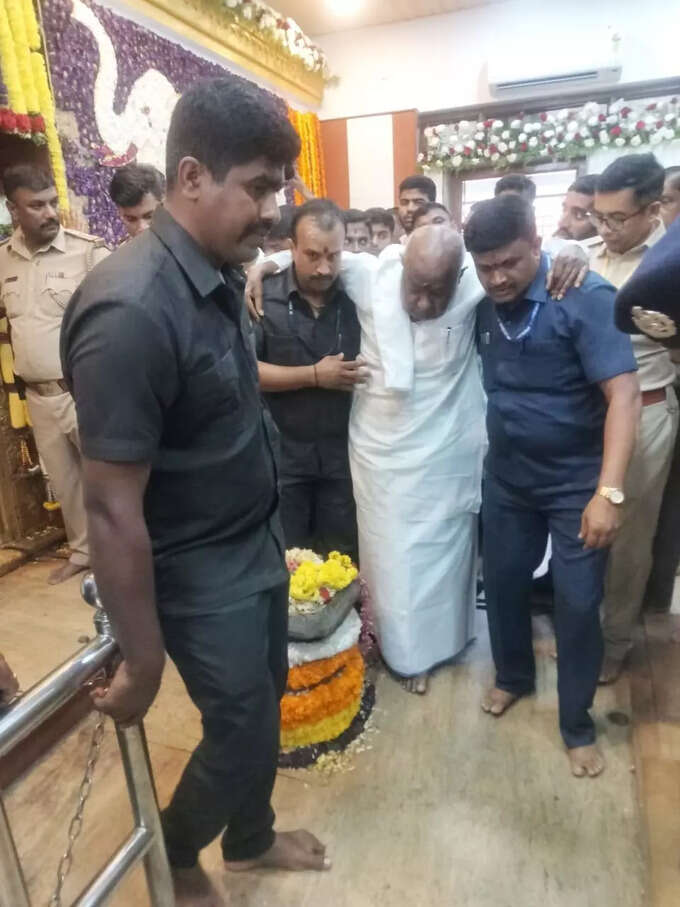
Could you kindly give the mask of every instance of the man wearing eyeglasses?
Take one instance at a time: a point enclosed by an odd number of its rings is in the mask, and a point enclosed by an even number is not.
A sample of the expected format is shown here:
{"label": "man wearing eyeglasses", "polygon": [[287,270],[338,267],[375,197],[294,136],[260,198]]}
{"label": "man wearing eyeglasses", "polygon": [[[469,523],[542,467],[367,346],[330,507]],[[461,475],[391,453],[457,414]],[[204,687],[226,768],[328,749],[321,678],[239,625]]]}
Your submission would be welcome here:
{"label": "man wearing eyeglasses", "polygon": [[263,281],[263,318],[254,326],[261,385],[281,435],[281,479],[280,510],[287,547],[311,548],[324,555],[335,549],[357,558],[356,516],[348,454],[348,427],[353,388],[364,380],[359,354],[360,328],[354,304],[345,291],[339,276],[346,229],[341,210],[332,202],[318,198],[296,209],[291,226],[292,264]]}
{"label": "man wearing eyeglasses", "polygon": [[[643,406],[637,442],[627,477],[622,528],[611,549],[603,605],[603,627],[605,642],[605,654],[600,683],[611,683],[618,679],[632,645],[633,629],[641,610],[646,584],[652,565],[652,548],[664,490],[671,464],[674,442],[678,426],[678,402],[673,388],[675,370],[668,352],[661,344],[646,336],[635,334],[632,338],[642,393]],[[633,154],[617,159],[598,177],[591,218],[602,240],[591,249],[591,268],[620,289],[633,275],[648,249],[664,235],[665,230],[660,218],[660,204],[665,178],[664,169],[652,154]],[[649,309],[654,309],[654,301],[650,299]]]}

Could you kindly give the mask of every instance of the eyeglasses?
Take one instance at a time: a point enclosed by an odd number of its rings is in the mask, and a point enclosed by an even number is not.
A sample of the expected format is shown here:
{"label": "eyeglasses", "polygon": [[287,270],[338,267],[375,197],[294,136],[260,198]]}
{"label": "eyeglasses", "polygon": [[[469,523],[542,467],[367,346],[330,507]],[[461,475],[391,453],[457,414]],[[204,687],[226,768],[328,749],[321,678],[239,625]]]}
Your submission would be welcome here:
{"label": "eyeglasses", "polygon": [[594,211],[589,212],[588,216],[592,224],[597,228],[605,226],[612,232],[620,232],[628,221],[637,216],[646,210],[647,206],[644,206],[629,215],[616,214],[610,215],[604,215]]}

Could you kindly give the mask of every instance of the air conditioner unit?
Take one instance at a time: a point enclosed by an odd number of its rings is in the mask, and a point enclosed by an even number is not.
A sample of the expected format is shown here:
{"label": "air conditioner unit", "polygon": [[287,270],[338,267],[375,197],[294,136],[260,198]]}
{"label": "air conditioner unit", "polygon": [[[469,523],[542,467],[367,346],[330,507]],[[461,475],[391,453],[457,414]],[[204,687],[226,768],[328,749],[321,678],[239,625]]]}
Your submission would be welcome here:
{"label": "air conditioner unit", "polygon": [[489,67],[489,89],[492,96],[504,99],[520,97],[525,98],[536,96],[553,95],[580,90],[585,87],[599,85],[603,86],[613,84],[620,80],[622,68],[616,64],[594,66],[579,66],[572,69],[566,68],[558,68],[551,72],[513,72]]}

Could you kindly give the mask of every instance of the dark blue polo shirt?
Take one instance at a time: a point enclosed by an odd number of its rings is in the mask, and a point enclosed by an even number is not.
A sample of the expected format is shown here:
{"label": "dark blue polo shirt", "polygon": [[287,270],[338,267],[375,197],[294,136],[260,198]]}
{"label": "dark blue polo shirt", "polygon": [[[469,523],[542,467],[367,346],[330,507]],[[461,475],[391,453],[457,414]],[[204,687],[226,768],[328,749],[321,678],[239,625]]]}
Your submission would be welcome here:
{"label": "dark blue polo shirt", "polygon": [[[486,467],[491,474],[514,486],[553,488],[566,492],[592,491],[597,485],[601,464],[606,402],[598,383],[637,369],[629,337],[614,327],[615,287],[591,272],[580,289],[571,289],[560,302],[550,298],[545,286],[550,259],[544,254],[537,274],[519,304],[496,306],[487,297],[479,306],[477,327],[485,390],[488,396],[487,422],[489,445]],[[531,323],[531,329],[521,340],[506,339],[519,337]]]}

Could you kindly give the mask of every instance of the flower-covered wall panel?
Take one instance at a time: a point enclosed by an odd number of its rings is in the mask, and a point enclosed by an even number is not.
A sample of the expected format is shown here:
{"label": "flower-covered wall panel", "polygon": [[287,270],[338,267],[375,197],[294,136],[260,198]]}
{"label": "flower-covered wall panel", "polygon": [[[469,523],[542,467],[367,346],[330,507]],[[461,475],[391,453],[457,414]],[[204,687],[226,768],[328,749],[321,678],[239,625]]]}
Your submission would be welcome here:
{"label": "flower-covered wall panel", "polygon": [[125,233],[107,193],[114,168],[130,160],[151,163],[164,170],[164,144],[171,113],[178,96],[195,82],[219,76],[242,80],[239,76],[89,0],[42,0],[43,17],[55,99],[62,128],[62,140],[69,186],[74,195],[86,197],[84,210],[91,231],[115,245]]}

